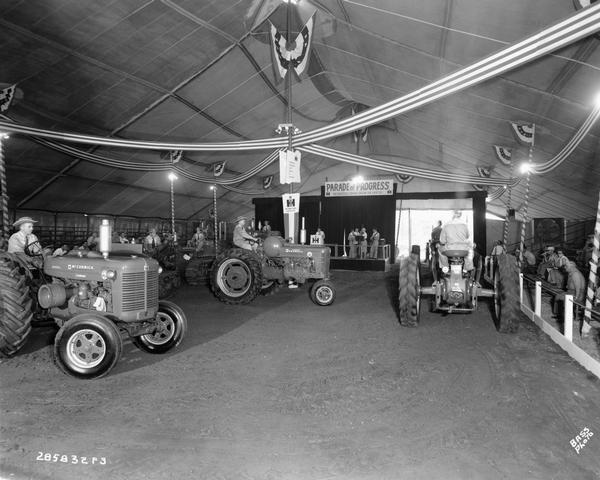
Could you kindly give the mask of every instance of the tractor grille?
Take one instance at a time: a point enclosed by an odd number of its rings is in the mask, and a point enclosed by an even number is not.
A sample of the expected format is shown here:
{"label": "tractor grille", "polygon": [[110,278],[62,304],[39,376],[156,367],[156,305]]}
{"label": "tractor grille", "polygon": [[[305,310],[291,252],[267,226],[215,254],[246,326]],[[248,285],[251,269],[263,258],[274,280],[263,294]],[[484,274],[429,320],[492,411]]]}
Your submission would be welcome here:
{"label": "tractor grille", "polygon": [[145,311],[151,308],[158,306],[158,271],[150,271],[146,272],[124,273],[122,284],[122,311]]}

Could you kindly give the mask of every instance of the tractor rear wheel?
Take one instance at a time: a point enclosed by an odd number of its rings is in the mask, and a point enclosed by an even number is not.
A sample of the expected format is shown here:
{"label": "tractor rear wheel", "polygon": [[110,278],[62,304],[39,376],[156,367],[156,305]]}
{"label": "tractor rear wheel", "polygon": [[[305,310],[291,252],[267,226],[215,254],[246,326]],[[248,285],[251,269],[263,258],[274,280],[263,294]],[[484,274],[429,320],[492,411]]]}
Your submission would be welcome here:
{"label": "tractor rear wheel", "polygon": [[75,316],[64,324],[60,329],[55,338],[54,349],[54,362],[66,375],[81,379],[95,379],[106,375],[117,364],[122,352],[122,341],[119,329],[112,321],[100,315],[87,313],[83,313]]}
{"label": "tractor rear wheel", "polygon": [[32,308],[32,299],[29,294],[29,289],[26,276],[22,274],[19,265],[6,257],[0,257],[0,356],[11,357],[24,345],[31,331],[31,323],[33,315]]}
{"label": "tractor rear wheel", "polygon": [[245,304],[251,302],[260,292],[263,286],[263,280],[260,260],[253,252],[243,249],[235,248],[226,251],[216,259],[213,265],[211,273],[211,287],[216,297],[222,302],[230,304]]}
{"label": "tractor rear wheel", "polygon": [[503,254],[498,256],[493,280],[494,288],[494,320],[497,330],[502,333],[513,333],[518,330],[519,306],[519,294],[518,287],[519,283],[518,268],[515,256]]}
{"label": "tractor rear wheel", "polygon": [[315,282],[310,291],[310,295],[311,299],[316,305],[323,306],[330,306],[334,302],[336,294],[335,288],[333,287],[332,283],[326,280],[319,280]]}
{"label": "tractor rear wheel", "polygon": [[401,258],[399,277],[399,317],[401,325],[406,326],[415,327],[418,325],[420,312],[420,278],[419,259],[416,254],[412,254],[408,257]]}
{"label": "tractor rear wheel", "polygon": [[132,337],[132,343],[141,350],[154,354],[160,354],[165,353],[180,344],[187,332],[187,319],[185,314],[179,306],[170,301],[160,300],[156,321],[160,323],[161,329],[152,334],[147,334],[136,337]]}

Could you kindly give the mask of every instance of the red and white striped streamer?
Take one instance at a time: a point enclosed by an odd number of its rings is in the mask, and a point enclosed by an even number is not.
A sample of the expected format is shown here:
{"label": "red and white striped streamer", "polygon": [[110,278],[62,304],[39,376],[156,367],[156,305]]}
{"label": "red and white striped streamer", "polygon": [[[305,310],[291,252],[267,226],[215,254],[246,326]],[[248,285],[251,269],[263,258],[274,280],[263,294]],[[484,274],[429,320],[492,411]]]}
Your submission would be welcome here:
{"label": "red and white striped streamer", "polygon": [[590,264],[590,269],[586,299],[585,314],[585,321],[582,330],[582,334],[586,334],[589,329],[589,323],[591,320],[591,316],[592,308],[595,292],[597,277],[600,246],[600,197],[599,199],[596,222],[595,226],[594,235],[592,256]]}

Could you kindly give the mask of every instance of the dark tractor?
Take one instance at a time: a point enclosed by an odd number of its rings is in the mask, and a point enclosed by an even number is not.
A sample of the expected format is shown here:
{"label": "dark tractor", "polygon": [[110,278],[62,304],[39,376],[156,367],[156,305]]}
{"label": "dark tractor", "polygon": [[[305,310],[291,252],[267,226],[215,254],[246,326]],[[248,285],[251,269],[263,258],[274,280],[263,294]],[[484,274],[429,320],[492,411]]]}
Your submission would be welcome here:
{"label": "dark tractor", "polygon": [[497,330],[501,332],[514,332],[518,329],[519,307],[519,295],[518,291],[519,279],[516,258],[510,255],[501,255],[496,257],[490,270],[491,276],[485,278],[492,288],[483,288],[480,283],[481,265],[476,265],[474,270],[467,272],[463,270],[467,250],[448,250],[444,253],[448,258],[448,267],[441,269],[438,264],[436,254],[432,258],[431,268],[434,280],[430,287],[421,286],[419,256],[415,253],[401,259],[399,278],[399,311],[400,323],[405,326],[417,326],[419,321],[420,306],[422,294],[432,296],[432,310],[448,313],[469,313],[477,310],[479,297],[492,298],[494,303],[493,314]]}
{"label": "dark tractor", "polygon": [[271,293],[284,283],[292,282],[296,285],[315,280],[310,289],[310,298],[316,305],[329,306],[334,302],[336,292],[329,278],[330,252],[328,247],[316,245],[287,244],[281,236],[267,236],[264,242],[260,242],[256,252],[239,248],[231,248],[218,255],[213,264],[211,272],[211,287],[216,297],[221,301],[231,304],[243,304],[251,302],[259,294]]}
{"label": "dark tractor", "polygon": [[32,318],[54,320],[59,328],[55,338],[53,351],[55,364],[66,374],[81,379],[92,379],[104,376],[113,368],[121,356],[122,348],[121,332],[126,332],[135,346],[148,353],[162,354],[179,345],[187,332],[187,319],[180,307],[169,301],[159,301],[158,295],[160,267],[157,261],[142,254],[124,250],[110,256],[110,225],[102,224],[100,243],[102,253],[94,251],[73,251],[62,257],[28,258],[23,254],[0,253],[0,354],[5,357],[11,357],[23,346],[31,330]]}

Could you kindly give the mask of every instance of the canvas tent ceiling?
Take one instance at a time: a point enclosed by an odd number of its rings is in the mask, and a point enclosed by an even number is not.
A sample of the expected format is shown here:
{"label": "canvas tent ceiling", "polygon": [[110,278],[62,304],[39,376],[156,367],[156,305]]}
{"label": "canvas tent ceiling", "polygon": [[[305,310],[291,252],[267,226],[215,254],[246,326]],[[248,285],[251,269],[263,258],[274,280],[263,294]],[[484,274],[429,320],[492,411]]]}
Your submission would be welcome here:
{"label": "canvas tent ceiling", "polygon": [[[210,142],[273,137],[276,126],[286,121],[286,87],[275,75],[269,45],[269,21],[285,33],[288,4],[278,0],[7,0],[0,3],[0,81],[4,85],[18,84],[18,97],[6,114],[17,123],[40,128],[128,139],[180,142]],[[576,12],[573,0],[419,0],[302,0],[292,7],[292,32],[297,32],[316,11],[312,54],[308,69],[292,87],[293,122],[303,133],[349,116],[353,105],[371,108],[413,91]],[[516,162],[526,158],[527,149],[517,145],[508,122],[533,122],[537,125],[534,161],[550,160],[569,140],[586,119],[600,90],[600,39],[595,34],[515,70],[369,128],[367,141],[354,143],[351,134],[323,142],[325,146],[409,166],[477,176],[477,167],[492,167],[493,176],[510,178],[510,170],[495,158],[492,145],[513,146]],[[22,135],[12,135],[5,145],[10,207],[132,216],[169,216],[169,183],[164,172],[129,171],[90,163],[50,149]],[[531,176],[530,217],[588,218],[595,216],[600,182],[599,126],[595,126],[563,164],[548,174]],[[276,163],[230,190],[219,187],[219,212],[223,220],[252,210],[252,196],[275,196],[289,190],[279,183]],[[211,176],[213,163],[226,160],[224,178],[246,171],[271,151],[186,152],[181,166],[192,173]],[[304,194],[318,194],[323,181],[351,178],[357,167],[314,155],[303,155],[302,182],[293,188]],[[177,218],[193,220],[206,217],[213,200],[208,184],[181,178],[175,184]],[[165,152],[98,147],[82,147],[97,154],[128,161],[164,162]],[[471,190],[473,185],[416,178],[402,187],[405,192]],[[523,212],[525,201],[525,181],[512,190],[511,206]],[[504,215],[508,193],[489,203],[490,211]],[[272,174],[276,177],[270,190],[262,190],[262,176]],[[382,176],[386,172],[360,167],[363,176]]]}

